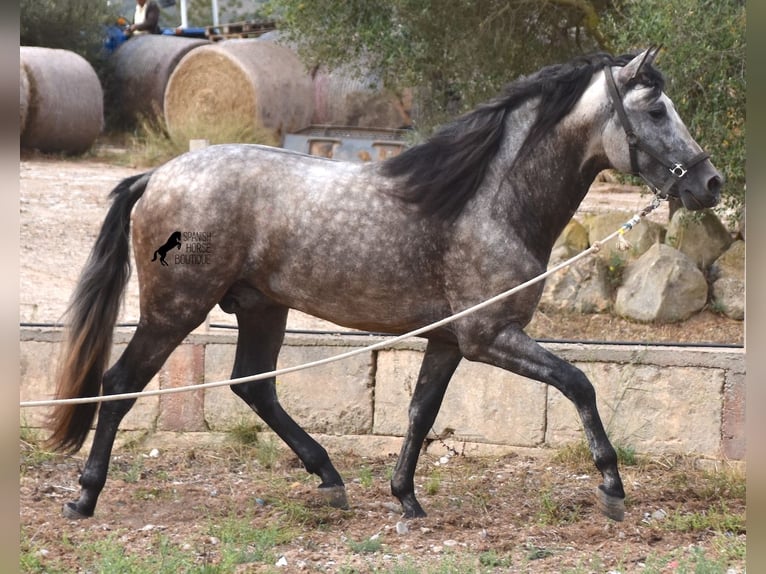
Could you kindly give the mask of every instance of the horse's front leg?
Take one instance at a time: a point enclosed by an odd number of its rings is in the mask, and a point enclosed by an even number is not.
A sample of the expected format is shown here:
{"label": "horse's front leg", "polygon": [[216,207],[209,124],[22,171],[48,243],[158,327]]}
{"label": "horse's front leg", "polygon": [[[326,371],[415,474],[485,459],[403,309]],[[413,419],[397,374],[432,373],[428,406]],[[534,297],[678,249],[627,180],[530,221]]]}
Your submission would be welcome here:
{"label": "horse's front leg", "polygon": [[[459,334],[460,347],[466,358],[495,365],[520,375],[552,385],[564,394],[575,406],[583,424],[585,435],[596,466],[603,476],[603,483],[597,491],[597,501],[600,511],[609,518],[619,521],[624,520],[624,501],[625,495],[617,464],[617,455],[607,436],[597,409],[595,391],[592,384],[581,370],[545,349],[527,335],[518,327],[510,326],[501,331],[491,341],[484,338],[485,331],[475,329]],[[472,338],[468,332],[483,334]]]}
{"label": "horse's front leg", "polygon": [[391,482],[392,494],[398,498],[403,506],[404,516],[410,518],[427,516],[414,495],[414,475],[421,447],[426,436],[433,424],[437,415],[449,382],[462,357],[456,345],[429,341],[409,408],[409,425]]}

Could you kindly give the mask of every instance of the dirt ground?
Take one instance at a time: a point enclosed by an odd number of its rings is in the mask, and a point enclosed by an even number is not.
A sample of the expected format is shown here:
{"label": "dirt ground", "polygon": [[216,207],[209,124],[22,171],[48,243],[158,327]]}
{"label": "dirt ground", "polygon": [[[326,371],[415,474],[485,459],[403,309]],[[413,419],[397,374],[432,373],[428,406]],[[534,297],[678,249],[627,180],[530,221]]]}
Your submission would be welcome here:
{"label": "dirt ground", "polygon": [[[268,466],[258,461],[257,447],[245,447],[230,440],[216,447],[204,446],[153,449],[151,440],[114,452],[109,480],[93,519],[71,523],[60,515],[61,504],[76,497],[78,477],[87,453],[66,457],[41,455],[31,443],[22,441],[20,496],[22,553],[28,559],[26,571],[98,572],[85,548],[99,541],[118,540],[127,555],[152,555],[171,547],[202,572],[320,571],[329,572],[456,572],[743,572],[745,537],[744,483],[735,468],[717,472],[696,470],[693,460],[656,458],[621,470],[628,494],[626,520],[617,524],[600,516],[592,500],[599,474],[589,463],[553,460],[550,453],[484,458],[423,454],[416,478],[417,494],[430,516],[424,519],[404,520],[388,486],[393,456],[365,459],[338,452],[331,455],[347,481],[351,508],[345,511],[325,508],[316,494],[317,480],[305,473],[293,455],[283,452]],[[26,157],[20,163],[21,264],[20,322],[49,323],[58,322],[108,206],[107,193],[123,178],[141,170],[97,161]],[[692,342],[743,344],[744,324],[707,311],[676,325],[642,325],[607,315],[537,314],[529,330],[533,337],[559,339]],[[583,211],[619,207],[636,211],[649,200],[631,190],[601,188],[588,195]],[[240,520],[254,533],[272,527],[288,535],[254,560],[254,542],[225,536],[223,527]],[[119,321],[137,321],[137,285],[132,278]],[[325,323],[297,313],[291,314],[289,328],[326,328]],[[239,544],[243,562],[232,570],[220,569],[228,549]],[[230,316],[214,310],[210,322],[234,324]],[[694,570],[699,563],[710,569]]]}
{"label": "dirt ground", "polygon": [[[215,448],[151,449],[151,437],[143,445],[115,452],[109,480],[92,519],[71,522],[60,515],[61,504],[76,497],[78,472],[85,456],[41,460],[22,455],[21,502],[22,553],[52,572],[101,572],[99,552],[87,550],[100,542],[118,540],[120,551],[129,556],[167,555],[175,551],[194,572],[390,572],[439,572],[634,573],[704,572],[730,574],[745,572],[745,483],[735,469],[697,471],[690,459],[656,459],[621,468],[628,496],[625,521],[615,523],[598,514],[592,493],[599,479],[588,460],[557,460],[547,456],[510,455],[496,458],[422,455],[416,476],[416,493],[429,515],[420,519],[405,520],[388,487],[394,456],[369,459],[334,452],[335,462],[347,481],[350,509],[341,511],[324,505],[316,492],[317,480],[303,471],[293,455],[282,452],[268,469],[259,463],[256,448],[226,443]],[[263,531],[278,532],[277,540],[262,548]],[[222,566],[233,551],[242,564]]]}

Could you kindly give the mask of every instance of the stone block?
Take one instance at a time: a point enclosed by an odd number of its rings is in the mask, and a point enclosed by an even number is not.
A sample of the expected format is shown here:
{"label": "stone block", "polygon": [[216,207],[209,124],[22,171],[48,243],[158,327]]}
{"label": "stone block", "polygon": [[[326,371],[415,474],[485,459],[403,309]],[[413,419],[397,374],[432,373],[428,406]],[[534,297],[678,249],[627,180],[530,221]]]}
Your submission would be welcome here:
{"label": "stone block", "polygon": [[[433,430],[438,436],[447,435],[456,440],[524,446],[540,445],[544,438],[546,386],[488,365],[463,361],[458,368],[448,388]],[[375,413],[374,434],[403,436],[408,426],[408,407],[419,371],[422,353],[408,350],[379,351],[376,376]]]}
{"label": "stone block", "polygon": [[[20,349],[20,401],[46,400],[54,398],[56,387],[55,379],[61,343],[48,340],[35,341],[30,340],[21,342]],[[159,397],[146,397],[138,400],[135,405],[123,420],[120,426],[120,430],[152,429],[159,412]],[[29,407],[20,410],[20,421],[22,425],[33,427],[44,427],[51,407]],[[109,366],[113,365],[125,348],[126,344],[115,344],[112,349]],[[158,381],[156,376],[147,387],[147,390],[158,388]]]}
{"label": "stone block", "polygon": [[746,460],[746,427],[745,423],[746,401],[746,385],[744,375],[740,374],[728,373],[724,388],[722,434],[722,455],[726,458],[732,460]]}
{"label": "stone block", "polygon": [[[55,372],[59,345],[49,342],[23,341],[20,348],[20,376],[19,401],[45,400],[55,398]],[[50,407],[31,407],[20,409],[20,423],[25,426],[36,427],[42,427],[50,411]]]}
{"label": "stone block", "polygon": [[[612,444],[634,447],[638,452],[688,454],[716,457],[720,455],[720,445],[724,370],[695,367],[660,367],[642,364],[584,363],[578,365],[590,379],[596,390],[598,409]],[[582,426],[573,404],[560,393],[552,390],[548,396],[548,419],[546,441],[553,447],[584,439]]]}
{"label": "stone block", "polygon": [[[372,360],[370,352],[304,371],[293,372],[277,378],[277,391],[280,402],[288,413],[308,432],[335,434],[366,434],[372,430]],[[228,429],[255,416],[242,400],[232,393],[228,387],[208,389],[205,401],[205,418],[211,429],[218,430]],[[317,360],[351,350],[347,348],[327,346],[283,346],[277,366],[283,368]],[[235,345],[209,344],[207,350],[207,381],[229,379],[234,360]]]}

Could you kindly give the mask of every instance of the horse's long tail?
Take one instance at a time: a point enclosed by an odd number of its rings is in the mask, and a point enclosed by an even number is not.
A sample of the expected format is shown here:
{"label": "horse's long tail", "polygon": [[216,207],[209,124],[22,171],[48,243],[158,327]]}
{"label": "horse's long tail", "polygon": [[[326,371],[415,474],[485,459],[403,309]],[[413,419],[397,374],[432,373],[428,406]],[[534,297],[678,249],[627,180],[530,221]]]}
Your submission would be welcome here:
{"label": "horse's long tail", "polygon": [[[67,333],[59,363],[56,398],[61,399],[98,396],[102,377],[108,364],[112,343],[112,334],[131,269],[129,255],[130,214],[134,205],[144,192],[151,173],[145,173],[125,179],[110,194],[113,201],[76,287],[66,314]],[[97,409],[97,403],[55,405],[49,416],[48,424],[52,431],[46,445],[56,450],[75,452],[80,449],[92,425]]]}

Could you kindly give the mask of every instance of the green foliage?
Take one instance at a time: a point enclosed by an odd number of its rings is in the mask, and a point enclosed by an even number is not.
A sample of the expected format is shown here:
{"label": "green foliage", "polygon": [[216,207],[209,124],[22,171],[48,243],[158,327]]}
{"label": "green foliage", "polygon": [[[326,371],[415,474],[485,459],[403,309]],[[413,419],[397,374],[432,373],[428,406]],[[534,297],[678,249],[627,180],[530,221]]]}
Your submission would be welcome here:
{"label": "green foliage", "polygon": [[505,83],[549,64],[600,48],[617,54],[642,49],[653,43],[663,43],[667,49],[659,64],[668,77],[668,92],[694,137],[706,148],[728,182],[724,191],[725,206],[736,209],[744,202],[745,114],[745,0],[564,0],[530,1],[454,0],[446,10],[440,0],[382,0],[378,2],[319,0],[271,0],[270,8],[288,38],[299,45],[299,52],[310,65],[345,66],[373,72],[387,88],[402,95],[406,87],[415,88],[413,110],[416,127],[425,135],[446,120],[494,96]]}
{"label": "green foliage", "polygon": [[301,55],[310,63],[334,67],[341,64],[362,67],[376,74],[388,89],[399,92],[406,88],[417,88],[415,108],[417,127],[426,133],[445,120],[494,96],[504,84],[518,75],[531,72],[543,66],[600,47],[601,37],[597,25],[607,2],[550,0],[545,2],[476,0],[453,0],[447,10],[440,0],[385,0],[378,2],[353,1],[340,3],[333,0],[272,0],[271,7],[287,36],[299,44]]}
{"label": "green foliage", "polygon": [[78,53],[96,67],[97,63],[104,58],[103,48],[105,37],[105,27],[115,22],[118,15],[113,7],[103,0],[68,0],[64,3],[53,0],[20,0],[20,46],[36,46],[69,50]]}
{"label": "green foliage", "polygon": [[603,28],[618,52],[645,49],[650,43],[663,44],[665,48],[657,63],[667,77],[666,91],[693,135],[708,152],[727,182],[724,189],[725,204],[737,209],[744,201],[745,163],[745,107],[746,87],[745,64],[745,2],[741,0],[616,0],[614,9],[604,18]]}

